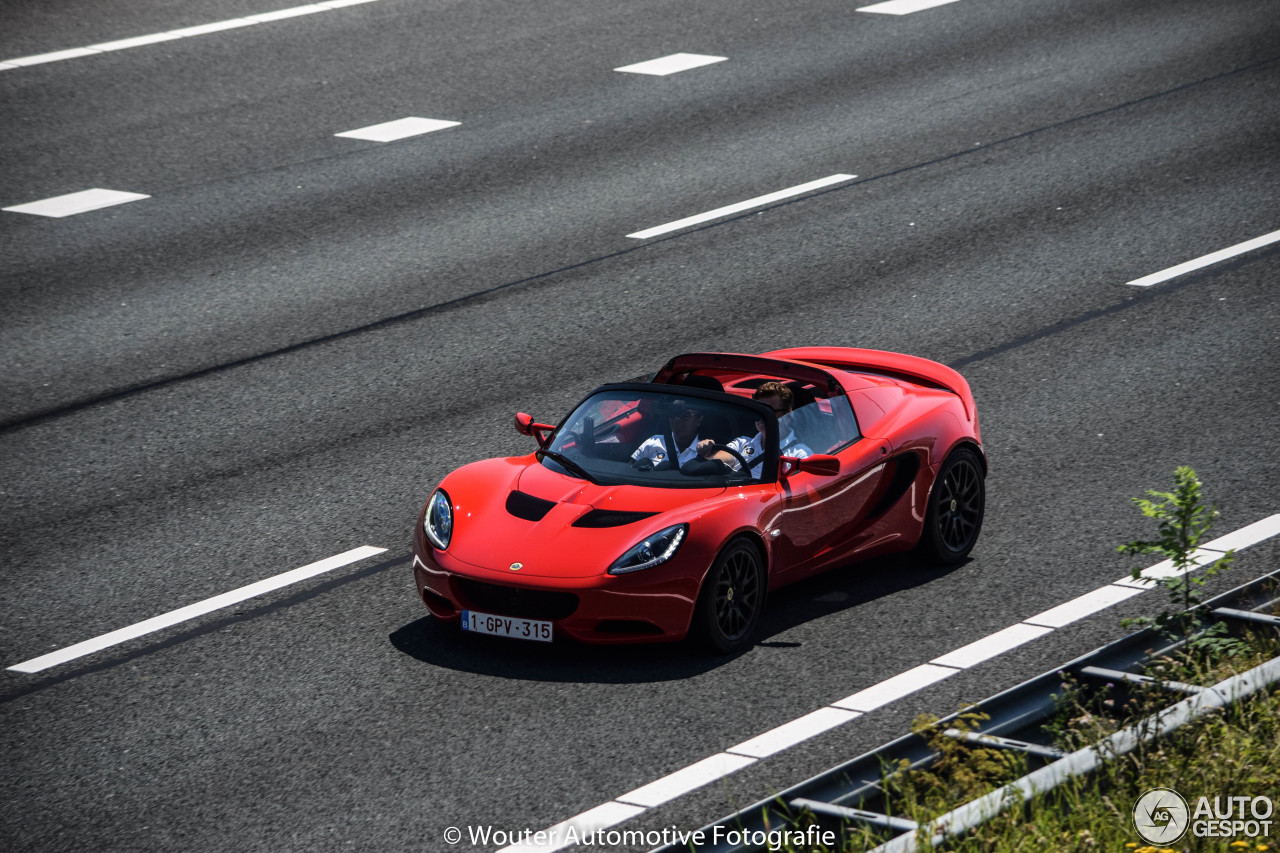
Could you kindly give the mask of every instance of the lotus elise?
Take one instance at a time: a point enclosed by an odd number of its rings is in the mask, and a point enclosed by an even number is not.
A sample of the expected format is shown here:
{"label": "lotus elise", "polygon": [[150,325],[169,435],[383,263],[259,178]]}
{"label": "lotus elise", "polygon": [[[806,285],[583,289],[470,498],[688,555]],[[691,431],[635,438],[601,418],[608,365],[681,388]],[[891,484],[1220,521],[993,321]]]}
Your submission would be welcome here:
{"label": "lotus elise", "polygon": [[753,643],[769,593],[786,584],[869,557],[916,549],[928,560],[954,565],[975,546],[983,520],[987,468],[973,395],[964,377],[949,367],[919,357],[872,350],[828,347],[787,349],[756,355],[696,352],[671,359],[647,382],[608,384],[594,390],[556,426],[517,413],[515,427],[538,446],[526,456],[480,460],[449,473],[425,502],[413,535],[413,569],[418,593],[431,614],[469,632],[542,642],[565,638],[592,643],[672,641],[695,635],[720,653],[738,652]]}

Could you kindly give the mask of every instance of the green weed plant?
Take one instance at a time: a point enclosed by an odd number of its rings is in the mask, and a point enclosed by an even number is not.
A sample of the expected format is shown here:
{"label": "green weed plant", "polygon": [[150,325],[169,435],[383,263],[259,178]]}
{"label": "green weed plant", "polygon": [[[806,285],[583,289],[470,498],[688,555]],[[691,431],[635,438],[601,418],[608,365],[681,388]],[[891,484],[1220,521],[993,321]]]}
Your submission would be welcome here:
{"label": "green weed plant", "polygon": [[[1119,547],[1119,552],[1130,555],[1156,554],[1172,562],[1173,574],[1149,579],[1167,591],[1172,610],[1167,608],[1155,617],[1138,617],[1121,621],[1124,627],[1153,627],[1171,639],[1184,641],[1209,654],[1224,655],[1234,653],[1236,641],[1225,637],[1226,627],[1222,622],[1205,627],[1200,593],[1210,578],[1229,570],[1235,556],[1234,550],[1228,551],[1192,575],[1197,566],[1197,553],[1219,513],[1216,507],[1207,505],[1202,496],[1202,484],[1192,467],[1182,466],[1176,469],[1174,488],[1172,492],[1148,491],[1148,497],[1131,499],[1144,515],[1157,521],[1158,535],[1155,539],[1132,541]],[[1141,579],[1143,570],[1135,567],[1131,572],[1132,579]]]}
{"label": "green weed plant", "polygon": [[[1149,739],[1127,754],[1110,756],[1101,769],[1009,809],[961,837],[948,840],[938,850],[953,853],[1219,853],[1280,853],[1276,839],[1227,840],[1186,835],[1170,848],[1144,844],[1132,826],[1132,806],[1143,793],[1155,787],[1173,788],[1188,797],[1246,794],[1280,800],[1280,688],[1274,687],[1215,711],[1163,737]],[[1171,640],[1184,641],[1178,651],[1151,662],[1145,672],[1155,680],[1149,683],[1086,688],[1065,672],[1056,700],[1056,712],[1043,729],[1057,747],[1068,753],[1100,743],[1120,729],[1137,725],[1177,701],[1163,685],[1170,681],[1210,685],[1280,656],[1280,635],[1247,631],[1240,640],[1225,636],[1225,625],[1205,626],[1199,597],[1207,579],[1229,569],[1235,555],[1230,550],[1192,576],[1196,554],[1218,513],[1203,501],[1201,482],[1190,467],[1179,467],[1172,492],[1153,491],[1133,501],[1146,517],[1157,520],[1158,537],[1128,543],[1118,549],[1125,554],[1157,554],[1173,562],[1174,573],[1153,580],[1168,592],[1170,607],[1156,616],[1122,621],[1127,626],[1153,627]],[[1005,785],[1026,773],[1025,759],[1018,753],[970,744],[946,734],[937,717],[921,715],[911,729],[925,739],[938,757],[927,767],[886,766],[882,781],[887,812],[925,825],[937,817]],[[857,824],[846,827],[843,843],[835,849],[786,847],[786,853],[850,853],[871,850],[887,836]],[[987,716],[966,710],[945,725],[962,733],[979,731]],[[918,850],[933,850],[923,837]]]}

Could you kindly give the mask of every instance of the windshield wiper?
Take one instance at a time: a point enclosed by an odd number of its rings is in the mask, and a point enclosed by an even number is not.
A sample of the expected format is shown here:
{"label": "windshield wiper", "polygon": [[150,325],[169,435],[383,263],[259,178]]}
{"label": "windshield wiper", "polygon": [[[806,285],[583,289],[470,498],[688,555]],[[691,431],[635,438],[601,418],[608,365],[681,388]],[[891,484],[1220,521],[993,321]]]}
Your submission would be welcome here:
{"label": "windshield wiper", "polygon": [[563,454],[558,452],[545,449],[538,450],[542,457],[549,457],[580,478],[584,479],[593,484],[600,485],[599,481],[594,478],[587,470],[577,463]]}

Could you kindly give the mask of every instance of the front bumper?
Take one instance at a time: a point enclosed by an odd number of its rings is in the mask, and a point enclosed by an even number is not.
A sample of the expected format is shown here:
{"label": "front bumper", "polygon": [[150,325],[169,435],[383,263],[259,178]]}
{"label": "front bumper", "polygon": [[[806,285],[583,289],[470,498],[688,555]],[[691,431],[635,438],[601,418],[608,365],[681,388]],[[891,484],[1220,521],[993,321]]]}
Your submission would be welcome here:
{"label": "front bumper", "polygon": [[521,577],[507,568],[495,569],[468,564],[430,546],[419,529],[414,539],[413,572],[419,596],[434,617],[456,624],[463,609],[498,615],[551,621],[557,637],[566,636],[584,643],[602,644],[677,641],[688,634],[702,576],[710,561],[701,561],[695,547],[676,555],[667,563],[647,570],[618,576],[604,575],[588,578]]}

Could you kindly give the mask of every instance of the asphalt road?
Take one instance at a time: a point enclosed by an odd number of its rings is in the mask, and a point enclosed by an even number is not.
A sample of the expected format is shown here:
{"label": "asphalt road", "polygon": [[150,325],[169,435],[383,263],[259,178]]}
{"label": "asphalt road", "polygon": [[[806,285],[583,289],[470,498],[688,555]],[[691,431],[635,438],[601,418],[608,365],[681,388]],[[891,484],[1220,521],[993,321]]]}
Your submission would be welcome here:
{"label": "asphalt road", "polygon": [[[1280,229],[1280,22],[1269,0],[1124,4],[1099,0],[968,0],[896,17],[829,0],[599,3],[380,0],[178,40],[0,70],[0,208],[102,187],[150,197],[64,218],[0,212],[0,665],[14,664],[365,544],[388,549],[377,557],[37,674],[0,671],[0,834],[9,850],[443,851],[493,848],[444,842],[445,827],[539,830],[1127,573],[1115,546],[1153,533],[1128,498],[1170,484],[1176,465],[1196,467],[1227,533],[1280,511],[1280,317],[1276,244],[1147,289],[1126,282]],[[761,644],[735,659],[714,659],[683,646],[610,650],[478,641],[435,626],[415,596],[408,566],[410,528],[433,484],[459,463],[531,448],[510,426],[515,410],[554,420],[596,384],[649,374],[679,351],[757,351],[809,344],[873,347],[917,354],[959,367],[975,390],[991,467],[986,527],[970,561],[947,573],[896,559],[850,567],[775,597]],[[902,733],[917,712],[947,713],[1121,635],[1118,617],[1159,610],[1159,593],[1147,593],[646,813],[627,827],[692,829]],[[0,10],[0,61],[270,12],[281,0],[67,2]],[[856,179],[646,241],[627,234],[839,173]],[[385,144],[334,135],[413,115],[460,124]],[[1280,550],[1275,539],[1244,552],[1217,590],[1276,569]],[[678,52],[726,59],[665,77],[613,70]]]}

